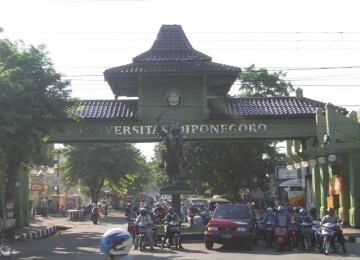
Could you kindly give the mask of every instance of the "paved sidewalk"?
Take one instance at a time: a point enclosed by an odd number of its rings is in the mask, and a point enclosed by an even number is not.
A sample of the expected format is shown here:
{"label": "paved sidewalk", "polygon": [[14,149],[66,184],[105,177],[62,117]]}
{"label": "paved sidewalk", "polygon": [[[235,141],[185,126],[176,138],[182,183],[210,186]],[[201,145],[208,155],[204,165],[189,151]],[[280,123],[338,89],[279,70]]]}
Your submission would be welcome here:
{"label": "paved sidewalk", "polygon": [[[45,237],[53,234],[60,230],[76,227],[75,226],[81,225],[82,221],[72,221],[68,219],[68,217],[51,216],[46,218],[39,216],[35,216],[35,218],[31,220],[29,226],[20,228],[16,230],[15,234],[17,239],[36,239]],[[349,227],[345,227],[341,230],[343,230],[344,237],[347,242],[360,244],[360,229],[357,229]],[[115,216],[120,218],[124,216],[122,212],[112,212],[111,215]],[[201,233],[192,234],[194,233],[188,235],[193,238],[198,238],[202,239]],[[182,237],[187,235],[182,232]],[[183,240],[186,240],[185,236]]]}

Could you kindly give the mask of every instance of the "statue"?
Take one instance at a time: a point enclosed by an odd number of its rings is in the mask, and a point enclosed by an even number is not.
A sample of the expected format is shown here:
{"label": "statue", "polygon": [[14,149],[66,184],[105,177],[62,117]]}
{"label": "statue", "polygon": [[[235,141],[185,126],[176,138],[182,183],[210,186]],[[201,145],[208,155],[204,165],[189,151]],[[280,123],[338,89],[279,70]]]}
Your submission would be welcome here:
{"label": "statue", "polygon": [[181,122],[175,121],[170,124],[166,126],[165,130],[160,126],[158,117],[157,122],[156,130],[162,138],[162,144],[166,147],[160,151],[161,159],[160,167],[163,168],[165,167],[166,173],[168,177],[168,186],[175,186],[182,182],[184,182],[184,178],[183,174],[182,169],[186,164],[183,145],[183,138],[181,132]]}

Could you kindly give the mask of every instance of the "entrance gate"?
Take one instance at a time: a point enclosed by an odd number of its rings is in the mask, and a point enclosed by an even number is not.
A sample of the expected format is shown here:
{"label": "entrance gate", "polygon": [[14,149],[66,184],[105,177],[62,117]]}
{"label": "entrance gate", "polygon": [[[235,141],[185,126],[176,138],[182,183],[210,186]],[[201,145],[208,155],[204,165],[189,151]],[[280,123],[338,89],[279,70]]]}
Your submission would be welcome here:
{"label": "entrance gate", "polygon": [[[109,69],[104,72],[105,79],[110,86],[115,96],[114,100],[83,100],[79,102],[79,108],[72,112],[84,119],[79,122],[61,120],[54,122],[67,130],[63,132],[53,132],[50,137],[52,142],[60,143],[79,142],[160,142],[159,136],[156,130],[156,118],[161,114],[161,123],[168,124],[175,120],[183,122],[182,131],[187,141],[261,140],[287,140],[288,148],[288,156],[297,155],[310,162],[310,175],[314,196],[313,201],[323,215],[328,205],[329,189],[329,181],[338,175],[342,183],[339,192],[339,216],[353,227],[360,227],[360,193],[356,186],[360,184],[360,113],[349,112],[342,108],[305,98],[301,89],[296,90],[296,97],[242,98],[230,98],[225,96],[241,72],[240,68],[212,62],[212,58],[194,49],[179,25],[163,25],[151,49],[133,58],[133,63]],[[326,158],[330,155],[336,155],[336,161],[322,160],[317,164],[319,158]],[[138,99],[124,99],[118,97],[129,97]]]}

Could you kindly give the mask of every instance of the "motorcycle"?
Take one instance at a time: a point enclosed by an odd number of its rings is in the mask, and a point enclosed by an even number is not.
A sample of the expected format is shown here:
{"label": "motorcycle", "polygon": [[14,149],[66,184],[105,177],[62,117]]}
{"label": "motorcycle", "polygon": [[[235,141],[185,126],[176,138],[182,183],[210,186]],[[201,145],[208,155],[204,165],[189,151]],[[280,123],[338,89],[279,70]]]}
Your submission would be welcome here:
{"label": "motorcycle", "polygon": [[316,252],[322,252],[322,239],[321,230],[320,221],[313,221],[312,224],[312,236]]}
{"label": "motorcycle", "polygon": [[9,241],[2,238],[0,238],[0,254],[3,256],[8,257],[6,256],[11,256],[13,252],[13,249]]}
{"label": "motorcycle", "polygon": [[274,235],[275,233],[275,238],[274,242],[275,242],[279,251],[282,251],[287,243],[288,239],[288,231],[286,226],[280,225],[276,225],[275,228]]}
{"label": "motorcycle", "polygon": [[147,230],[151,227],[147,227],[143,222],[140,222],[138,225],[137,229],[137,233],[135,245],[135,249],[137,249],[139,246],[140,251],[143,252],[146,246],[150,245],[150,241],[148,240],[147,233],[148,233]]}
{"label": "motorcycle", "polygon": [[327,223],[323,224],[322,234],[323,240],[323,251],[325,255],[328,255],[330,250],[330,246],[332,246],[334,252],[337,252],[339,247],[340,247],[340,243],[338,239],[336,234],[338,226],[336,224],[330,223]]}
{"label": "motorcycle", "polygon": [[154,212],[154,222],[156,225],[163,224],[163,220],[165,216],[164,213],[158,213]]}
{"label": "motorcycle", "polygon": [[165,239],[165,237],[162,238],[163,241],[162,242],[161,248],[164,248],[165,242],[169,248],[172,245],[176,247],[174,248],[178,251],[180,248],[180,237],[181,227],[181,223],[177,221],[170,221],[172,222],[168,223],[168,227],[165,226],[165,234],[166,232],[166,228],[169,228],[169,237],[166,242]]}
{"label": "motorcycle", "polygon": [[98,221],[99,215],[100,214],[91,214],[91,220],[94,222],[92,223],[96,225]]}
{"label": "motorcycle", "polygon": [[135,223],[135,219],[129,219],[128,222],[128,231],[131,235],[133,239],[133,244],[135,244],[136,235],[137,233],[137,229],[138,227],[136,221]]}
{"label": "motorcycle", "polygon": [[271,247],[273,245],[274,239],[274,226],[272,222],[266,222],[265,227],[265,235],[264,239],[267,246],[267,247]]}
{"label": "motorcycle", "polygon": [[311,247],[311,241],[312,227],[312,223],[301,223],[300,225],[301,231],[303,248],[307,251],[309,251]]}
{"label": "motorcycle", "polygon": [[296,249],[297,243],[297,223],[294,221],[292,221],[289,227],[289,238],[290,248],[292,249]]}

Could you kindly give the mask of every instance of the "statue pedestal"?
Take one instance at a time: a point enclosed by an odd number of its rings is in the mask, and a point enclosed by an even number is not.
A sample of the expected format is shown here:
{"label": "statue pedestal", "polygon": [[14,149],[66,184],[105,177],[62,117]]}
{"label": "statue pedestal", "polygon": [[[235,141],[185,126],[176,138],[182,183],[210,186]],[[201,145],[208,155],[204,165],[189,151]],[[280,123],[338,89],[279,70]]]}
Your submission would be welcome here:
{"label": "statue pedestal", "polygon": [[180,182],[165,185],[161,188],[159,193],[162,194],[167,194],[172,196],[172,200],[171,203],[179,217],[181,216],[181,201],[180,194],[184,194],[182,195],[194,193],[193,192],[190,187],[189,184],[184,181],[178,181]]}

